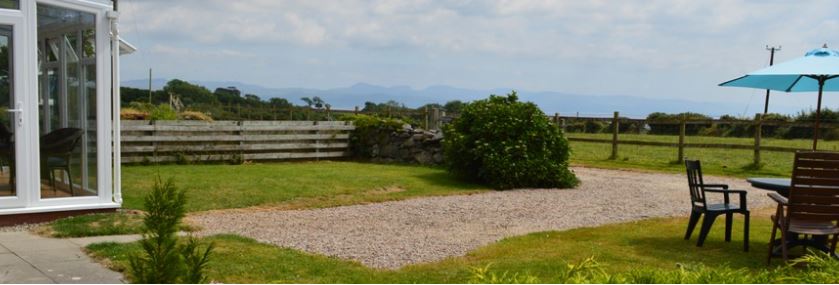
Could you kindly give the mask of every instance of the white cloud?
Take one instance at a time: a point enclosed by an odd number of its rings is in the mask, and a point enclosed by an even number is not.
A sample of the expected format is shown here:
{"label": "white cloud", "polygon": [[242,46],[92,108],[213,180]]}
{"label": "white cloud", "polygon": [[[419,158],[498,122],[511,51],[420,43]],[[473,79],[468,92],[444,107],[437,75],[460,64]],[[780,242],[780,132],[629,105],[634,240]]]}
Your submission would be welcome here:
{"label": "white cloud", "polygon": [[[240,1],[218,0],[123,0],[123,33],[130,40],[139,38],[148,53],[161,56],[250,57],[254,62],[229,63],[233,69],[238,63],[242,75],[253,73],[276,81],[277,66],[305,70],[328,62],[329,69],[313,69],[308,72],[327,72],[300,78],[318,78],[326,86],[345,84],[352,80],[413,85],[445,83],[461,84],[470,87],[497,87],[501,85],[534,89],[570,90],[589,93],[648,92],[655,96],[670,96],[672,86],[633,90],[642,73],[648,81],[679,74],[712,87],[716,82],[765,65],[767,53],[761,49],[767,44],[785,46],[778,59],[791,58],[826,41],[839,47],[839,7],[830,1],[660,0],[592,1],[526,0],[477,1],[457,0],[345,0],[339,1],[293,0],[254,0]],[[632,75],[631,79],[613,78],[627,82],[627,86],[597,84],[592,77],[574,76],[577,72],[600,72]],[[516,69],[529,69],[530,76],[516,76]],[[384,70],[404,65],[407,70]],[[253,66],[264,66],[264,70],[255,70]],[[276,84],[295,84],[291,82],[270,82]]]}

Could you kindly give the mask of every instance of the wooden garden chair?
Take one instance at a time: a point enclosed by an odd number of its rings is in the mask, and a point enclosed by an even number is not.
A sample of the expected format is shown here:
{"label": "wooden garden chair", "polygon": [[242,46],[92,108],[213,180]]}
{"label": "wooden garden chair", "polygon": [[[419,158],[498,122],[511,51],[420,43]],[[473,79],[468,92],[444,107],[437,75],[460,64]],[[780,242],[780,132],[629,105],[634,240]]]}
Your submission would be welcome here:
{"label": "wooden garden chair", "polygon": [[[743,190],[730,190],[728,185],[722,184],[705,184],[703,178],[701,170],[701,163],[697,160],[686,160],[685,163],[691,199],[691,213],[686,233],[684,239],[689,240],[694,229],[702,215],[705,216],[701,227],[697,244],[698,248],[702,246],[717,216],[724,215],[726,219],[725,236],[725,241],[730,243],[733,215],[736,213],[743,214],[745,219],[744,228],[744,251],[748,251],[749,247],[749,221],[750,213],[747,207],[747,192]],[[709,204],[706,198],[706,193],[716,193],[723,194],[723,203]],[[731,204],[730,194],[735,194],[739,195],[739,204]]]}
{"label": "wooden garden chair", "polygon": [[788,198],[774,192],[768,193],[770,197],[778,203],[776,214],[771,217],[773,225],[769,246],[769,255],[766,262],[770,262],[775,245],[776,231],[781,230],[781,250],[784,261],[788,261],[788,243],[791,234],[797,234],[815,236],[833,236],[829,251],[834,256],[839,235],[839,227],[837,223],[839,219],[839,153],[819,151],[799,151],[795,155],[791,185]]}

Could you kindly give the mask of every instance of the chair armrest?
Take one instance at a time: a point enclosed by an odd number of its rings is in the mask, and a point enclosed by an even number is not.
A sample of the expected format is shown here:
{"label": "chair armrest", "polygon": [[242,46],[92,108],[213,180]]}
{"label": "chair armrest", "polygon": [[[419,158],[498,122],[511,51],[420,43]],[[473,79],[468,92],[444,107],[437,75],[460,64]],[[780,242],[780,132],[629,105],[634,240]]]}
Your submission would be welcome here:
{"label": "chair armrest", "polygon": [[702,184],[701,187],[710,188],[718,188],[727,189],[730,187],[726,184]]}
{"label": "chair armrest", "polygon": [[780,205],[784,205],[784,206],[788,205],[788,198],[784,197],[778,193],[776,192],[772,192],[768,193],[768,196],[778,203]]}
{"label": "chair armrest", "polygon": [[729,196],[730,193],[734,193],[739,195],[740,210],[741,209],[747,209],[747,201],[746,197],[748,192],[744,190],[727,190],[729,189],[722,190],[712,189],[708,189],[703,191],[706,191],[704,192],[718,193],[722,193],[726,196],[724,196],[724,201],[726,204],[730,203]]}

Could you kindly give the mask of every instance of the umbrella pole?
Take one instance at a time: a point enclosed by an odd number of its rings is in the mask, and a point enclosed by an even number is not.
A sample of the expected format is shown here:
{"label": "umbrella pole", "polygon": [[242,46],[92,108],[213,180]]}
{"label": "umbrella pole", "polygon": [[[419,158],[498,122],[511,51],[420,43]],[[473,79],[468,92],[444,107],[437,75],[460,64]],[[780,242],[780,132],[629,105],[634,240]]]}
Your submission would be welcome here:
{"label": "umbrella pole", "polygon": [[813,146],[813,151],[817,150],[817,147],[820,130],[819,123],[820,125],[820,111],[822,100],[823,87],[826,80],[824,77],[820,77],[819,80],[818,102],[817,105],[815,123],[814,137]]}

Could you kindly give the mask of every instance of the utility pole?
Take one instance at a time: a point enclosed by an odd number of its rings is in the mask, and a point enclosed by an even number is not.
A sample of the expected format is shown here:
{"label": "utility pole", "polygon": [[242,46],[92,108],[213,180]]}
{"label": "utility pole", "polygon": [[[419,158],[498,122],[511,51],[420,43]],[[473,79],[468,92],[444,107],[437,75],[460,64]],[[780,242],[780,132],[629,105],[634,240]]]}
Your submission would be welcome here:
{"label": "utility pole", "polygon": [[[776,51],[780,51],[781,50],[781,46],[775,47],[771,47],[767,45],[766,49],[770,51],[770,61],[769,66],[772,66],[774,62],[774,55]],[[765,100],[765,104],[764,113],[763,113],[765,116],[768,112],[769,99],[770,95],[770,91],[768,88],[766,91]]]}
{"label": "utility pole", "polygon": [[152,104],[152,70],[150,67],[149,72],[148,90],[149,94],[149,104]]}

